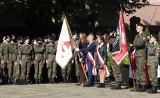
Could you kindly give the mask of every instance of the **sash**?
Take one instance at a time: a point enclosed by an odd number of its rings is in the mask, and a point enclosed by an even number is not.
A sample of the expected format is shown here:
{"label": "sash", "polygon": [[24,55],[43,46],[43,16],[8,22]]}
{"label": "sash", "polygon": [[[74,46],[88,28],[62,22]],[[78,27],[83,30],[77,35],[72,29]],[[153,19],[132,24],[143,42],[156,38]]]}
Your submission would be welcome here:
{"label": "sash", "polygon": [[89,59],[92,65],[92,71],[93,75],[97,75],[97,73],[95,61],[93,57],[89,51],[87,54],[87,56]]}
{"label": "sash", "polygon": [[99,62],[103,68],[105,72],[105,76],[108,77],[110,75],[109,72],[108,68],[107,67],[104,63],[104,61],[100,55],[99,50],[98,52],[98,47],[97,50],[97,57]]}

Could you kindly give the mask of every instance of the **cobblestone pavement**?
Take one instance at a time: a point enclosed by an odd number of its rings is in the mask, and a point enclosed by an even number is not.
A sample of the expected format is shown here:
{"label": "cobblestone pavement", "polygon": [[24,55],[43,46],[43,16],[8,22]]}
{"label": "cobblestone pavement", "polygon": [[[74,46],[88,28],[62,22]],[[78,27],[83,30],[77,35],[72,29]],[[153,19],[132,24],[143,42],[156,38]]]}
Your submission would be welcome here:
{"label": "cobblestone pavement", "polygon": [[160,91],[159,89],[157,94],[154,94],[140,93],[134,92],[130,92],[129,89],[125,89],[124,86],[122,90],[115,90],[117,91],[112,90],[111,91],[109,87],[103,88],[97,88],[96,86],[94,87],[86,88],[79,86],[75,86],[75,84],[74,83],[70,83],[66,84],[59,83],[57,84],[42,84],[36,85],[38,84],[28,85],[0,85],[0,98],[158,98],[160,94],[159,95]]}

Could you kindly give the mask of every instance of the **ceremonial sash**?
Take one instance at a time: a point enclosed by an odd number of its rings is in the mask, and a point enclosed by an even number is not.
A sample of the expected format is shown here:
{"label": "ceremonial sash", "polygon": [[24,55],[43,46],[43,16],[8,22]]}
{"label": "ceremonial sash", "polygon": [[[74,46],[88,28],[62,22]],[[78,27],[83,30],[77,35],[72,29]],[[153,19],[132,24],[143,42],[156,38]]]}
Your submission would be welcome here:
{"label": "ceremonial sash", "polygon": [[92,71],[93,75],[97,75],[97,73],[95,61],[93,57],[89,51],[87,54],[87,56],[89,59],[92,65]]}
{"label": "ceremonial sash", "polygon": [[98,47],[97,49],[97,57],[99,62],[103,68],[105,72],[105,76],[108,77],[109,75],[109,71],[107,67],[104,63],[104,61],[100,55],[99,50],[98,52]]}

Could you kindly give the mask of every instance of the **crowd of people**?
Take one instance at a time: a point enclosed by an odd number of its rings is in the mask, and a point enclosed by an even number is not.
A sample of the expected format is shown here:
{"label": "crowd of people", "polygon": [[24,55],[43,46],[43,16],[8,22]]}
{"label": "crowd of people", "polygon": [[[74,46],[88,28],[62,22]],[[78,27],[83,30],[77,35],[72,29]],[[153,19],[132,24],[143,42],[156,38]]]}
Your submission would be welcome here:
{"label": "crowd of people", "polygon": [[[47,68],[47,75],[50,83],[54,83],[57,76],[57,71],[56,69],[57,65],[55,60],[57,45],[58,41],[56,41],[56,36],[53,34],[49,36],[47,34],[44,38],[38,37],[31,42],[28,36],[25,37],[19,36],[16,41],[16,37],[14,35],[8,36],[3,36],[3,41],[0,46],[1,71],[1,74],[3,78],[3,81],[7,81],[7,83],[12,84],[16,84],[20,85],[32,83],[33,82],[30,77],[31,71],[31,65],[34,65],[34,73],[33,71],[35,82],[36,84],[40,84],[43,80],[42,73],[45,64]],[[73,52],[73,57],[65,68],[61,70],[62,81],[65,83],[69,81],[71,74],[71,66],[74,65],[75,67],[75,74],[78,82],[77,86],[90,87],[94,86],[94,75],[97,75],[99,78],[99,83],[98,88],[105,88],[105,79],[108,73],[106,73],[107,59],[107,53],[112,51],[113,44],[116,37],[116,32],[110,32],[109,34],[105,33],[106,34],[97,33],[96,36],[92,33],[87,35],[84,31],[79,33],[73,33],[72,39],[78,45],[74,47]],[[134,50],[135,56],[135,65],[136,89],[131,89],[131,91],[144,92],[146,91],[149,93],[157,93],[158,80],[156,76],[157,74],[158,59],[159,51],[159,47],[157,39],[157,35],[153,34],[148,39],[143,31],[143,24],[137,24],[136,29],[138,33],[135,37],[133,44],[130,44],[130,47]],[[112,69],[116,84],[110,88],[114,90],[121,89],[122,79],[122,75],[121,64],[117,64],[113,58],[112,63]],[[145,68],[146,62],[146,58],[148,58],[148,66],[149,76],[152,86],[152,88],[147,91],[146,76]],[[88,76],[86,75],[86,70],[83,69],[87,69]],[[93,60],[96,62],[94,67]],[[86,64],[87,68],[84,68]]]}

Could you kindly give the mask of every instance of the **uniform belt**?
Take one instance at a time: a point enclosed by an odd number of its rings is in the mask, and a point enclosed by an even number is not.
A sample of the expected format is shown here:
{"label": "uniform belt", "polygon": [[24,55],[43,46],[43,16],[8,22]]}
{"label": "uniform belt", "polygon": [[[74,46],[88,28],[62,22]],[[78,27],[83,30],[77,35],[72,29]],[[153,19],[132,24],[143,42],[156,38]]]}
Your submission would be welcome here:
{"label": "uniform belt", "polygon": [[149,54],[149,56],[157,56],[154,54]]}

